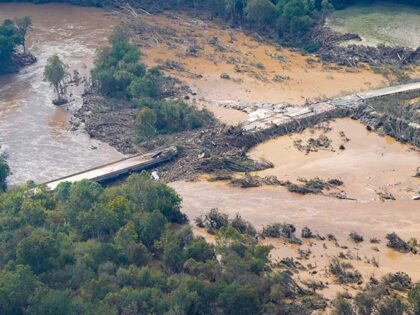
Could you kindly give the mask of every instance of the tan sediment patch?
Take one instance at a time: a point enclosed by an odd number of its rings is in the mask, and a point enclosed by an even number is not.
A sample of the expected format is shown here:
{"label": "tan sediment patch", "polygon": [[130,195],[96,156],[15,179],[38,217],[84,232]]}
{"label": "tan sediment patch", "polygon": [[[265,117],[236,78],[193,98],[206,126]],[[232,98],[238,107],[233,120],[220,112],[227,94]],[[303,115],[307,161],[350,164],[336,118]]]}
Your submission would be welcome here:
{"label": "tan sediment patch", "polygon": [[[281,179],[295,181],[298,177],[312,178],[317,176],[324,179],[331,178],[338,178],[344,182],[344,189],[349,196],[363,202],[378,199],[376,191],[387,191],[391,193],[398,199],[410,199],[420,188],[420,179],[413,177],[416,169],[420,164],[420,155],[417,150],[409,146],[400,144],[392,138],[387,136],[383,137],[373,132],[366,130],[365,126],[357,121],[348,119],[339,119],[329,124],[331,131],[325,132],[321,130],[308,129],[301,134],[295,134],[274,139],[257,146],[248,153],[250,157],[257,160],[263,158],[273,163],[274,168],[257,173],[261,176],[274,175]],[[317,138],[320,134],[324,134],[332,140],[332,148],[306,154],[298,150],[294,141],[301,139],[305,144],[308,138]],[[346,142],[340,134],[340,130],[350,140]],[[340,145],[344,146],[344,150],[339,149]]]}
{"label": "tan sediment patch", "polygon": [[204,108],[212,112],[217,119],[221,122],[227,125],[237,125],[248,121],[248,114],[244,112],[230,108],[226,108],[213,103],[202,100],[199,100],[192,103],[199,108]]}
{"label": "tan sediment patch", "polygon": [[[322,281],[327,287],[316,291],[325,297],[332,300],[338,292],[348,291],[353,294],[362,289],[371,276],[379,279],[387,274],[402,271],[408,274],[414,282],[420,281],[420,269],[415,267],[420,264],[420,255],[416,255],[411,253],[401,253],[386,247],[386,239],[381,239],[379,244],[372,244],[366,236],[362,243],[356,244],[343,235],[335,241],[310,239],[303,239],[303,245],[290,244],[280,239],[270,238],[260,239],[261,244],[268,245],[273,247],[270,253],[270,258],[273,263],[278,262],[285,258],[293,258],[295,262],[302,264],[305,270],[295,270],[294,279],[303,286],[310,281]],[[338,257],[340,253],[348,257],[340,261],[351,263],[356,270],[360,272],[363,278],[363,282],[361,285],[353,284],[338,284],[328,270],[330,260],[334,257]],[[195,235],[204,237],[209,242],[214,244],[217,237],[206,232],[205,229],[196,227],[194,230]],[[305,251],[310,253],[307,259],[302,259],[299,254],[299,250]],[[300,238],[300,230],[297,234]]]}
{"label": "tan sediment patch", "polygon": [[[141,48],[145,54],[143,59],[149,65],[157,65],[167,60],[178,62],[184,67],[184,71],[169,70],[168,73],[180,78],[197,92],[196,99],[203,98],[210,100],[239,100],[257,102],[284,102],[296,104],[303,104],[308,100],[331,97],[370,89],[385,85],[387,81],[382,75],[376,74],[366,68],[354,69],[332,66],[324,66],[315,61],[315,57],[311,55],[305,56],[299,53],[277,47],[268,43],[256,41],[239,30],[223,29],[214,25],[210,22],[199,22],[183,15],[175,20],[162,15],[152,17],[144,16],[145,20],[159,26],[164,26],[174,31],[174,41],[158,40],[153,46]],[[197,57],[187,56],[186,51],[191,41],[195,42],[195,46],[199,47]],[[217,37],[217,45],[208,43],[213,37]],[[276,74],[285,79],[279,83],[275,81]],[[223,73],[229,74],[230,79],[223,79],[219,77]],[[222,52],[218,47],[222,47]]]}
{"label": "tan sediment patch", "polygon": [[[296,246],[285,243],[278,239],[264,239],[263,243],[274,247],[271,253],[271,260],[278,261],[287,257],[292,257],[303,265],[308,270],[299,271],[295,277],[298,281],[305,282],[312,280],[322,281],[328,287],[317,292],[332,300],[338,292],[347,291],[354,293],[363,288],[371,276],[379,279],[387,274],[402,271],[408,274],[414,282],[420,281],[420,271],[417,267],[420,263],[420,255],[416,255],[411,253],[400,253],[386,247],[386,240],[382,239],[380,244],[372,244],[367,240],[360,244],[356,244],[346,239],[338,239],[339,246],[349,247],[344,249],[335,245],[333,241],[304,240],[304,244],[297,247],[305,251],[310,251],[309,259],[305,260],[299,259],[299,255]],[[328,271],[329,262],[333,257],[337,257],[341,252],[349,257],[340,261],[351,263],[355,269],[360,272],[363,278],[363,284],[359,285],[355,284],[337,284],[334,279]],[[378,267],[373,264],[373,260],[378,263]]]}

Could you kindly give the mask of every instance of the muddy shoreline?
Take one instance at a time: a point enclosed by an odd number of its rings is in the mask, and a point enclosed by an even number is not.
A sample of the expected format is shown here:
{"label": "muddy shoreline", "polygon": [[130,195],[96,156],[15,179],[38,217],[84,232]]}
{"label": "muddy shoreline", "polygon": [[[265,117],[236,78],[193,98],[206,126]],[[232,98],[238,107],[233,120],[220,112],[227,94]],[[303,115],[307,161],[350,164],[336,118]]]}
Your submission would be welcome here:
{"label": "muddy shoreline", "polygon": [[11,59],[11,63],[0,71],[0,75],[12,74],[17,73],[23,68],[31,65],[37,62],[37,60],[36,56],[31,53],[14,53]]}

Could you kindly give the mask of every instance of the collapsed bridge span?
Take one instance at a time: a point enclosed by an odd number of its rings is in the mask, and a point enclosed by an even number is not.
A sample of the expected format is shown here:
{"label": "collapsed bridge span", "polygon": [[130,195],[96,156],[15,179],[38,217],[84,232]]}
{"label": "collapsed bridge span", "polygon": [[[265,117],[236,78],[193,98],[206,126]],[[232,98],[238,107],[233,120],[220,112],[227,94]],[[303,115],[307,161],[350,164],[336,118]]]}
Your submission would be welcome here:
{"label": "collapsed bridge span", "polygon": [[[420,82],[416,82],[397,86],[393,86],[361,93],[346,96],[302,106],[295,106],[287,104],[231,104],[223,106],[241,110],[247,112],[249,116],[248,122],[242,124],[243,130],[249,133],[257,135],[263,139],[275,136],[283,135],[291,132],[295,132],[322,122],[337,118],[351,116],[364,107],[368,106],[370,100],[403,94],[412,97],[420,97]],[[411,123],[409,127],[416,130],[420,130],[420,125]]]}
{"label": "collapsed bridge span", "polygon": [[139,154],[132,156],[104,165],[100,166],[74,174],[73,174],[57,179],[41,184],[47,186],[49,190],[54,191],[60,183],[67,182],[74,182],[82,180],[90,180],[99,182],[103,182],[111,180],[121,176],[147,169],[154,167],[171,160],[176,157],[178,152],[176,146],[171,146],[169,147],[161,148],[145,154]]}

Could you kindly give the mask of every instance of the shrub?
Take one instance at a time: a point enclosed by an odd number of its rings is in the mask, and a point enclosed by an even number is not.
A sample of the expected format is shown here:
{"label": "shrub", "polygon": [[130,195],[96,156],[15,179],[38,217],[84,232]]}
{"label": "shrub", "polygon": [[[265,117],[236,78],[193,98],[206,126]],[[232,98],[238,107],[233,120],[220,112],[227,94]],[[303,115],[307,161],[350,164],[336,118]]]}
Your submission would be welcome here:
{"label": "shrub", "polygon": [[362,236],[354,231],[349,234],[350,239],[356,243],[360,243],[364,241],[364,240],[363,236]]}
{"label": "shrub", "polygon": [[7,162],[5,157],[0,155],[0,190],[4,190],[6,187],[6,179],[9,175],[10,173],[10,169]]}

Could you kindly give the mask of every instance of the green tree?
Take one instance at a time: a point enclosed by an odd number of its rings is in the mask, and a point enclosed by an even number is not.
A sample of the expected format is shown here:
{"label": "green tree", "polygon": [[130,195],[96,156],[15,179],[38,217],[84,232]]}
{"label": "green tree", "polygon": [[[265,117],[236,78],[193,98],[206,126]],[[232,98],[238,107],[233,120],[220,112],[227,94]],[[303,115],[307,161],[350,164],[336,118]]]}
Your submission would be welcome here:
{"label": "green tree", "polygon": [[31,299],[30,304],[26,312],[27,315],[74,315],[78,314],[77,310],[77,306],[67,291],[60,291],[40,289]]}
{"label": "green tree", "polygon": [[137,129],[137,136],[139,140],[144,140],[149,138],[155,135],[157,131],[155,126],[157,121],[157,117],[155,111],[149,108],[143,108],[138,111],[138,112],[136,116],[135,124]]}
{"label": "green tree", "polygon": [[224,292],[220,295],[220,304],[226,315],[231,315],[240,314],[245,315],[250,314],[248,315],[258,314],[261,307],[260,303],[256,289],[249,285],[241,286],[237,283],[233,283],[225,288]]}
{"label": "green tree", "polygon": [[36,230],[29,235],[29,236],[25,238],[18,244],[16,253],[18,263],[25,264],[31,266],[32,270],[37,274],[50,270],[58,265],[59,249],[56,242],[50,233],[40,230]]}
{"label": "green tree", "polygon": [[10,169],[6,160],[5,157],[0,155],[0,190],[5,190],[6,186],[6,180],[10,173]]}
{"label": "green tree", "polygon": [[8,66],[10,66],[12,56],[14,52],[16,47],[19,43],[18,29],[13,21],[5,19],[0,27],[0,73],[3,73],[7,71]]}
{"label": "green tree", "polygon": [[28,31],[30,31],[32,28],[32,21],[31,17],[27,16],[23,16],[25,17],[17,18],[15,21],[16,26],[18,30],[19,38],[20,36],[20,41],[23,47],[24,51],[25,54],[26,52],[26,38]]}
{"label": "green tree", "polygon": [[129,94],[134,98],[148,97],[155,98],[158,96],[158,88],[154,82],[147,78],[144,77],[140,78],[135,78],[135,79],[131,81],[130,85],[128,87]]}
{"label": "green tree", "polygon": [[21,315],[28,304],[32,295],[34,294],[35,290],[41,286],[41,283],[31,270],[30,266],[17,265],[16,270],[12,271],[4,270],[0,272],[0,314],[15,315]]}
{"label": "green tree", "polygon": [[99,199],[99,198],[103,192],[103,188],[98,183],[85,180],[84,180],[71,184],[69,191],[67,185],[61,186],[67,192],[65,193],[61,190],[57,194],[67,195],[65,198],[64,207],[69,223],[74,226],[77,226],[78,221],[77,220],[79,213],[90,210]]}
{"label": "green tree", "polygon": [[272,25],[275,20],[276,16],[276,12],[275,5],[269,0],[249,0],[245,10],[247,19],[261,26]]}
{"label": "green tree", "polygon": [[130,176],[122,188],[125,196],[139,208],[147,212],[151,212],[158,209],[167,219],[169,222],[176,223],[185,223],[187,219],[185,215],[180,210],[181,199],[174,189],[160,182],[156,182],[148,173],[144,172],[140,174],[134,174]]}
{"label": "green tree", "polygon": [[57,95],[57,102],[64,102],[64,94],[65,94],[63,85],[64,79],[68,66],[61,61],[58,55],[56,54],[48,58],[47,63],[44,69],[44,79],[48,81],[54,88]]}
{"label": "green tree", "polygon": [[183,265],[187,258],[183,249],[192,241],[193,237],[192,232],[190,227],[185,227],[175,232],[169,231],[171,230],[166,230],[160,241],[156,244],[158,248],[162,254],[161,257],[162,261],[166,264],[169,270],[176,272],[181,272]]}
{"label": "green tree", "polygon": [[410,290],[408,294],[408,300],[412,309],[414,315],[415,314],[420,314],[420,284],[415,284]]}
{"label": "green tree", "polygon": [[136,223],[136,228],[139,238],[149,249],[153,247],[154,242],[160,238],[165,229],[165,225],[167,221],[164,215],[158,210],[153,211],[140,214],[140,215]]}

